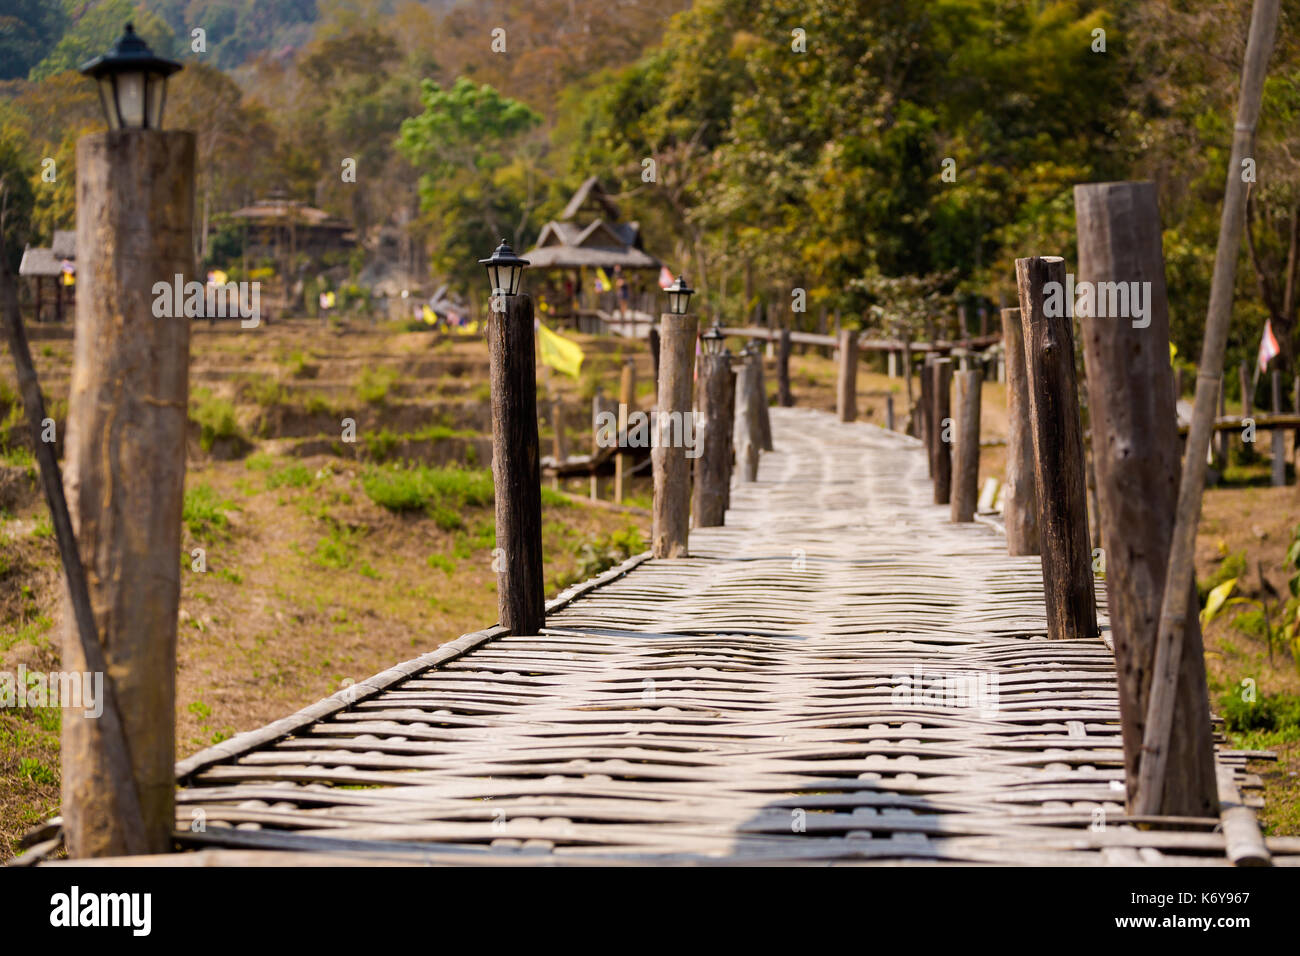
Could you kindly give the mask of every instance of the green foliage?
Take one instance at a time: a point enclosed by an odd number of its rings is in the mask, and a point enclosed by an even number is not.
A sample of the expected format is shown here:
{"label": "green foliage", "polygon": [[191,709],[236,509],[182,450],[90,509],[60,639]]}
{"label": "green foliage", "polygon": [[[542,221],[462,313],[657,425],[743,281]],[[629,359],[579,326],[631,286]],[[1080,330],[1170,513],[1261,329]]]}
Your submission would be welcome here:
{"label": "green foliage", "polygon": [[1292,694],[1274,694],[1260,696],[1256,701],[1246,701],[1238,691],[1223,695],[1220,699],[1219,710],[1224,719],[1226,729],[1233,733],[1262,732],[1284,733],[1292,736],[1300,735],[1300,696]]}
{"label": "green foliage", "polygon": [[38,81],[61,71],[78,69],[83,62],[107,51],[121,34],[126,23],[131,22],[137,32],[150,46],[155,54],[166,57],[174,56],[178,51],[176,36],[164,20],[134,0],[100,0],[94,4],[77,5],[82,11],[53,48],[30,72],[30,80]]}
{"label": "green foliage", "polygon": [[217,439],[242,438],[243,434],[238,422],[234,405],[227,399],[215,396],[208,389],[195,389],[191,396],[190,419],[200,426],[200,444],[204,451],[210,451]]}
{"label": "green foliage", "polygon": [[422,512],[434,518],[439,527],[449,530],[461,527],[463,523],[461,512],[470,507],[485,507],[493,502],[493,482],[490,472],[452,467],[377,465],[366,469],[361,476],[362,488],[369,498],[380,506],[397,513]]}
{"label": "green foliage", "polygon": [[645,543],[638,528],[631,524],[622,530],[583,542],[574,550],[578,560],[576,573],[577,580],[584,580],[598,575],[646,549]]}
{"label": "green foliage", "polygon": [[518,226],[526,199],[520,195],[520,175],[509,175],[508,152],[520,136],[542,121],[539,115],[523,103],[505,96],[487,84],[477,85],[466,77],[460,77],[446,90],[429,79],[420,84],[423,112],[402,122],[396,144],[400,153],[420,172],[419,190],[422,210],[428,218],[434,243],[432,258],[436,270],[466,283],[477,276],[479,266],[465,251],[482,248],[484,256],[503,235],[520,244]]}
{"label": "green foliage", "polygon": [[183,522],[189,531],[196,539],[210,541],[227,532],[229,525],[228,512],[235,507],[232,503],[221,498],[212,486],[206,483],[202,483],[185,489],[183,504]]}
{"label": "green foliage", "polygon": [[390,389],[399,376],[395,369],[384,367],[373,368],[368,366],[362,369],[357,381],[356,390],[359,399],[368,404],[378,405],[386,402]]}

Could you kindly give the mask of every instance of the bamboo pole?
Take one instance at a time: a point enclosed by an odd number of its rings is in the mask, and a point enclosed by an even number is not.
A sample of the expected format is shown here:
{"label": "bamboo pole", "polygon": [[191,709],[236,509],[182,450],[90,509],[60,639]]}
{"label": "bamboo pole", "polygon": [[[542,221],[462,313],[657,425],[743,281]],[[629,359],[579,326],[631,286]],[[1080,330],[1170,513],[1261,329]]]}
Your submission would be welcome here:
{"label": "bamboo pole", "polygon": [[779,331],[777,358],[778,384],[778,404],[782,407],[791,407],[795,404],[791,388],[789,366],[791,350],[791,340],[789,327],[782,327]]}
{"label": "bamboo pole", "polygon": [[736,466],[740,473],[740,481],[752,482],[757,480],[759,460],[759,444],[758,405],[761,400],[760,385],[755,364],[762,360],[758,355],[741,353],[742,360],[735,386],[735,409],[733,433],[733,442]]}
{"label": "bamboo pole", "polygon": [[[1275,487],[1285,486],[1286,480],[1285,429],[1273,429],[1271,436],[1271,484]],[[1271,373],[1271,393],[1272,411],[1276,414],[1282,413],[1282,397],[1281,372],[1274,369]]]}
{"label": "bamboo pole", "polygon": [[1078,403],[1072,325],[1065,313],[1049,315],[1044,306],[1045,289],[1050,283],[1065,284],[1065,262],[1057,256],[1016,259],[1023,331],[1030,413],[1034,442],[1036,483],[1039,493],[1039,532],[1049,631],[1051,639],[1094,639],[1098,635],[1086,498],[1085,463]]}
{"label": "bamboo pole", "polygon": [[1157,814],[1162,803],[1183,639],[1194,572],[1195,537],[1205,479],[1205,459],[1211,433],[1231,312],[1237,260],[1243,224],[1246,187],[1241,174],[1243,160],[1252,155],[1267,63],[1272,49],[1278,13],[1278,0],[1254,0],[1220,228],[1191,428],[1187,440],[1167,577],[1165,583],[1136,805],[1138,814]]}
{"label": "bamboo pole", "polygon": [[[620,437],[625,435],[628,425],[628,417],[635,402],[635,365],[632,358],[628,357],[621,372],[618,417],[618,432]],[[622,504],[626,491],[627,456],[623,453],[625,449],[620,448],[615,456],[614,499],[615,503]]]}

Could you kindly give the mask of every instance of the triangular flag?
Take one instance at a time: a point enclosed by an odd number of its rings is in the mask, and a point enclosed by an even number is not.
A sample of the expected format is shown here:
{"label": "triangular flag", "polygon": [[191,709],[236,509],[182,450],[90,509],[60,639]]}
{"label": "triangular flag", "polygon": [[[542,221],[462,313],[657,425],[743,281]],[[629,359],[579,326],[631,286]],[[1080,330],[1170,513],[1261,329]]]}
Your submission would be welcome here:
{"label": "triangular flag", "polygon": [[574,378],[578,378],[584,355],[582,348],[576,343],[556,333],[540,322],[537,326],[538,344],[542,363]]}
{"label": "triangular flag", "polygon": [[661,271],[659,277],[659,285],[661,289],[666,289],[674,285],[675,278],[671,272],[666,266],[661,266]]}
{"label": "triangular flag", "polygon": [[433,325],[437,323],[438,317],[434,311],[429,305],[425,304],[422,307],[422,316],[423,320],[426,324]]}
{"label": "triangular flag", "polygon": [[1265,371],[1270,360],[1280,354],[1280,347],[1271,327],[1271,318],[1266,323],[1258,352],[1258,367],[1261,374]]}

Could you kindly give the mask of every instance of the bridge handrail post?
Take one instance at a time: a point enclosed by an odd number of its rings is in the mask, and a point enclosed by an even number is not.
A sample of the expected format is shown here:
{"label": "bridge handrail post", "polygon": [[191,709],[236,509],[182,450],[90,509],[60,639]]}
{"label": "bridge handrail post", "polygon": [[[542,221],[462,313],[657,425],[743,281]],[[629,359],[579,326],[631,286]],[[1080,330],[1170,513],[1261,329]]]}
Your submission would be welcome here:
{"label": "bridge handrail post", "polygon": [[857,347],[857,334],[851,330],[841,328],[838,333],[837,360],[837,416],[840,422],[853,422],[857,417],[856,399]]}
{"label": "bridge handrail post", "polygon": [[694,462],[693,527],[724,526],[730,468],[728,462],[731,426],[728,414],[727,390],[731,383],[730,355],[724,352],[719,354],[702,354],[699,359],[697,426],[698,456]]}
{"label": "bridge handrail post", "polygon": [[934,463],[933,480],[934,488],[933,503],[940,505],[950,503],[952,475],[952,421],[950,415],[951,386],[953,375],[953,359],[940,356],[933,364],[932,409],[930,419]]}
{"label": "bridge handrail post", "polygon": [[1045,289],[1054,282],[1059,303],[1065,288],[1065,262],[1059,257],[1032,257],[1015,260],[1021,309],[1030,415],[1032,426],[1036,482],[1039,494],[1039,531],[1049,635],[1053,639],[1094,639],[1098,635],[1087,511],[1084,451],[1079,409],[1071,321],[1065,308],[1044,309]]}
{"label": "bridge handrail post", "polygon": [[978,479],[980,456],[980,434],[982,369],[976,368],[958,372],[955,378],[957,396],[956,460],[952,475],[951,518],[954,523],[973,522],[978,498]]}
{"label": "bridge handrail post", "polygon": [[1004,524],[1009,555],[1036,555],[1040,553],[1038,525],[1038,492],[1034,464],[1032,425],[1029,407],[1028,390],[1022,322],[1020,308],[1003,308],[1001,312],[1004,348],[1004,369],[1007,401],[1008,437],[1005,477],[1002,494]]}
{"label": "bridge handrail post", "polygon": [[[1156,656],[1157,628],[1173,537],[1180,466],[1169,351],[1169,317],[1156,186],[1149,182],[1092,183],[1075,188],[1080,283],[1148,284],[1146,315],[1136,326],[1131,318],[1080,316],[1089,393],[1099,523],[1106,561],[1107,601],[1118,675],[1129,809],[1135,808],[1152,673]],[[1169,784],[1163,788],[1161,812],[1182,817],[1217,814],[1217,788],[1202,643],[1198,619],[1193,614],[1186,622],[1176,693]]]}
{"label": "bridge handrail post", "polygon": [[656,423],[652,454],[654,485],[652,521],[652,548],[655,558],[688,557],[690,497],[690,468],[684,444],[688,424],[686,419],[692,417],[692,393],[697,322],[696,316],[666,313],[661,316],[661,331]]}
{"label": "bridge handrail post", "polygon": [[488,335],[493,433],[493,467],[496,532],[495,568],[497,572],[500,623],[513,634],[538,634],[544,622],[544,587],[541,536],[542,526],[540,492],[539,442],[537,423],[533,304],[529,295],[494,295],[488,321]]}

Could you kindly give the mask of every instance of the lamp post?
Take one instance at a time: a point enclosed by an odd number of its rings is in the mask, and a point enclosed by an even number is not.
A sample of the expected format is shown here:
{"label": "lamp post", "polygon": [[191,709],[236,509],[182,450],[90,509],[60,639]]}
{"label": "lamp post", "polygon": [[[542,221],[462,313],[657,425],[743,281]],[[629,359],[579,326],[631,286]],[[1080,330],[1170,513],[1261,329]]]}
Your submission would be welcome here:
{"label": "lamp post", "polygon": [[[181,65],[154,56],[129,26],[110,51],[81,68],[97,82],[108,130],[83,136],[77,144],[76,237],[79,293],[76,300],[75,344],[65,452],[67,503],[78,535],[107,674],[112,676],[116,699],[129,703],[121,717],[143,819],[144,845],[128,836],[116,807],[128,782],[115,769],[97,720],[64,719],[61,746],[64,829],[70,856],[81,857],[169,851],[174,824],[176,630],[180,591],[181,516],[185,470],[190,325],[177,303],[157,314],[154,287],[193,274],[194,133],[161,130],[166,81]],[[63,635],[63,666],[70,672],[95,670],[76,626],[69,621]]]}
{"label": "lamp post", "polygon": [[690,467],[687,457],[686,441],[695,439],[692,405],[693,373],[697,320],[687,312],[693,291],[681,275],[666,289],[669,311],[661,315],[660,357],[657,388],[657,433],[652,452],[654,487],[652,522],[652,548],[655,558],[687,557],[690,517]]}
{"label": "lamp post", "polygon": [[693,522],[695,527],[711,527],[724,525],[730,476],[731,408],[728,392],[731,388],[731,358],[725,346],[725,337],[716,323],[700,336],[701,352],[699,374],[699,454],[694,463]]}
{"label": "lamp post", "polygon": [[545,619],[541,528],[540,472],[536,393],[533,307],[530,297],[519,293],[522,275],[529,262],[517,256],[504,239],[490,257],[478,261],[486,267],[492,292],[488,328],[493,436],[493,472],[495,492],[496,536],[493,567],[498,576],[498,602],[501,624],[512,634],[537,634]]}

